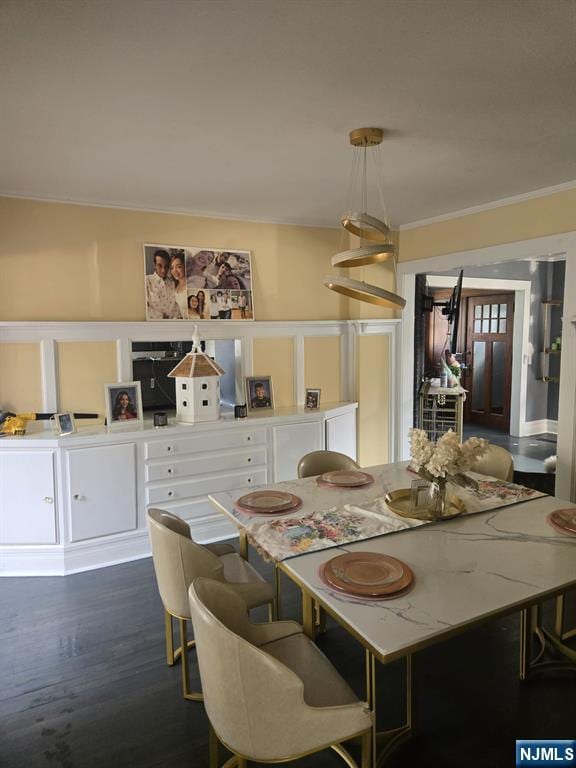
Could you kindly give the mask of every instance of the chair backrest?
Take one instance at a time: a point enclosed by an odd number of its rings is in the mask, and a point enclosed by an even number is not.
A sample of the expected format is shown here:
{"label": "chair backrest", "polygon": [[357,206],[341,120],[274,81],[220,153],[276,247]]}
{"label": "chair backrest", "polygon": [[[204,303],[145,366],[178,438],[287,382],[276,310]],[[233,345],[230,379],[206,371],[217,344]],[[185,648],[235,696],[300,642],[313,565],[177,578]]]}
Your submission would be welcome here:
{"label": "chair backrest", "polygon": [[293,747],[299,742],[299,730],[309,728],[307,724],[314,715],[304,701],[304,687],[301,679],[286,666],[250,642],[250,625],[244,601],[226,584],[199,577],[189,588],[190,611],[194,630],[205,707],[211,723],[222,742],[233,751],[253,760],[280,759],[295,754],[298,750]]}
{"label": "chair backrest", "polygon": [[338,452],[326,450],[321,450],[308,453],[300,459],[297,470],[299,478],[303,478],[322,474],[326,472],[342,469],[357,469],[360,467],[353,459],[346,455]]}
{"label": "chair backrest", "polygon": [[514,465],[512,456],[509,451],[502,447],[494,444],[489,444],[487,452],[473,465],[472,470],[477,473],[494,477],[505,481],[512,482],[514,473]]}
{"label": "chair backrest", "polygon": [[185,618],[190,618],[188,595],[188,587],[197,576],[205,576],[221,580],[223,579],[223,564],[217,556],[201,545],[192,540],[187,523],[171,513],[158,509],[150,509],[147,513],[148,525],[151,542],[154,566],[158,587],[162,601],[166,610],[173,615]]}

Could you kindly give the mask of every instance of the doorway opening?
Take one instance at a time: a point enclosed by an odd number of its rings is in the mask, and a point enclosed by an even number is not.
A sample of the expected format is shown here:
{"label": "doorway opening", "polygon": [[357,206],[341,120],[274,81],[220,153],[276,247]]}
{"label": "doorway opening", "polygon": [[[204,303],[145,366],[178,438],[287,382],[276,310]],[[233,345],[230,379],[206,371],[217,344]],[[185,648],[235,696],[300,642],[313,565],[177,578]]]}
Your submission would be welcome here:
{"label": "doorway opening", "polygon": [[[462,438],[476,434],[504,447],[512,453],[519,481],[528,485],[537,481],[544,490],[553,491],[553,474],[546,479],[544,460],[556,454],[556,443],[561,355],[561,322],[565,277],[565,263],[563,259],[544,258],[540,260],[520,260],[465,269],[456,355],[462,367],[461,383],[465,390]],[[446,318],[436,309],[431,314],[415,315],[414,358],[418,378],[415,382],[415,400],[422,378],[438,376],[437,367],[445,345],[448,331]],[[425,291],[437,304],[446,300],[456,279],[456,270],[416,275],[416,285],[425,280]]]}

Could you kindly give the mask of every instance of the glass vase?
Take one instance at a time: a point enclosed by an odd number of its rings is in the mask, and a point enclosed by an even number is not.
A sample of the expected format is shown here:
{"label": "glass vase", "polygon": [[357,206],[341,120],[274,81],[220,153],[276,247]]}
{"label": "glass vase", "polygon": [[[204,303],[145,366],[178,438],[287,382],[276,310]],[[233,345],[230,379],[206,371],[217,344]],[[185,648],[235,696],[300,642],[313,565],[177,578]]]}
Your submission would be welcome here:
{"label": "glass vase", "polygon": [[430,484],[430,499],[429,508],[431,519],[439,520],[447,516],[449,503],[448,498],[448,483],[446,479],[439,479],[438,481]]}

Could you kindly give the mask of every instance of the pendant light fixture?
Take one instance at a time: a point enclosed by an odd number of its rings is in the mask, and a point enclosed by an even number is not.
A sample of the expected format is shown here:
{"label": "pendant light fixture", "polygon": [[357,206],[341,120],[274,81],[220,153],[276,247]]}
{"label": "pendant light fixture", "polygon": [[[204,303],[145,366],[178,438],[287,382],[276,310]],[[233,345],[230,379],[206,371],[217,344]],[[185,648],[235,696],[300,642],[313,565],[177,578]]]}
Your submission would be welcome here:
{"label": "pendant light fixture", "polygon": [[[358,267],[390,261],[396,270],[396,247],[390,239],[390,227],[386,220],[378,218],[367,213],[368,204],[367,153],[368,148],[374,148],[377,155],[376,180],[381,206],[385,215],[385,210],[380,182],[381,159],[379,149],[384,136],[382,128],[358,128],[349,133],[350,143],[355,149],[348,195],[349,205],[354,192],[354,186],[358,176],[360,180],[360,210],[348,210],[340,219],[343,229],[360,238],[360,247],[339,252],[333,256],[331,262],[333,267]],[[324,285],[334,291],[355,299],[392,309],[403,309],[406,302],[401,296],[376,286],[361,281],[339,276],[329,276],[324,279]]]}

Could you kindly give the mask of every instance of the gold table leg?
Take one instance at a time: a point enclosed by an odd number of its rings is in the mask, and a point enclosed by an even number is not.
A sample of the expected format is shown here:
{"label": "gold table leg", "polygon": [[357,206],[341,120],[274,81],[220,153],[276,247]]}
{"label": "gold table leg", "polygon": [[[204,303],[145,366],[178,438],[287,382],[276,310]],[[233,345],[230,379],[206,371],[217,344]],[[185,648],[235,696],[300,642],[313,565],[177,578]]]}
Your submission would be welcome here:
{"label": "gold table leg", "polygon": [[[527,680],[532,674],[547,670],[576,672],[576,651],[563,643],[561,638],[550,632],[541,626],[541,610],[539,604],[523,610],[520,615],[520,668],[519,675],[521,680]],[[544,657],[547,652],[554,652],[564,658],[545,659]],[[534,639],[538,642],[539,647],[535,655],[533,651]]]}
{"label": "gold table leg", "polygon": [[314,639],[316,632],[315,612],[314,607],[314,601],[307,591],[302,590],[302,624],[304,633],[312,639]]}
{"label": "gold table leg", "polygon": [[406,657],[406,670],[405,674],[406,686],[406,708],[404,725],[396,728],[378,732],[377,719],[376,692],[376,659],[370,651],[366,650],[366,693],[368,704],[373,714],[372,762],[373,768],[378,768],[383,765],[391,753],[411,736],[413,720],[412,664],[411,654]]}

